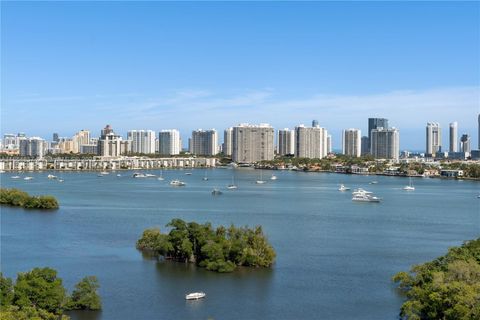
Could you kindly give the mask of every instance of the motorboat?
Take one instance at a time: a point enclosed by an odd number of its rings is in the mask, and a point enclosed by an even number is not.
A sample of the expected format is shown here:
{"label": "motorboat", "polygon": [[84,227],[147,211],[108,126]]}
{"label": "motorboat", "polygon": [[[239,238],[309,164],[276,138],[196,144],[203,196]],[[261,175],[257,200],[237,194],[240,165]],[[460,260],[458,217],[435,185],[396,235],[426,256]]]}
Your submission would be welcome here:
{"label": "motorboat", "polygon": [[232,184],[231,184],[227,186],[227,189],[231,190],[238,189],[238,187],[236,185]]}
{"label": "motorboat", "polygon": [[368,194],[357,194],[353,196],[352,201],[365,202],[377,202],[377,203],[381,201],[381,199],[375,196]]}
{"label": "motorboat", "polygon": [[109,175],[109,172],[103,171],[99,173],[101,174],[99,175]]}
{"label": "motorboat", "polygon": [[201,179],[204,181],[208,181],[208,176],[207,178],[206,176]]}
{"label": "motorboat", "polygon": [[192,293],[186,294],[185,299],[188,300],[197,300],[203,298],[205,298],[206,294],[203,292],[196,292]]}
{"label": "motorboat", "polygon": [[378,181],[372,181],[368,184],[378,184]]}
{"label": "motorboat", "polygon": [[192,175],[192,173],[190,172],[186,172],[185,175]]}
{"label": "motorboat", "polygon": [[156,179],[162,181],[165,179],[161,176]]}
{"label": "motorboat", "polygon": [[337,190],[344,192],[345,191],[349,191],[350,189],[351,188],[346,187],[342,184],[341,184],[339,189]]}
{"label": "motorboat", "polygon": [[263,180],[258,180],[257,179],[256,184],[264,184],[267,182]]}
{"label": "motorboat", "polygon": [[57,179],[57,176],[50,174],[48,174],[47,178],[50,179]]}
{"label": "motorboat", "polygon": [[123,175],[120,174],[116,174],[117,177],[121,177]]}
{"label": "motorboat", "polygon": [[34,178],[29,176],[28,176],[23,178],[25,179],[23,180],[28,180],[26,181],[31,180]]}
{"label": "motorboat", "polygon": [[20,176],[12,176],[11,179],[20,179]]}
{"label": "motorboat", "polygon": [[154,174],[145,174],[145,177],[156,177],[156,175]]}
{"label": "motorboat", "polygon": [[355,189],[352,193],[352,195],[363,195],[368,194],[366,195],[370,194],[371,196],[372,192],[364,190],[365,189],[359,188],[357,189]]}
{"label": "motorboat", "polygon": [[179,180],[172,180],[170,183],[170,185],[175,186],[185,186],[186,184],[186,183]]}
{"label": "motorboat", "polygon": [[136,178],[145,178],[146,176],[145,174],[141,173],[133,173],[133,177]]}
{"label": "motorboat", "polygon": [[214,190],[213,188],[212,195],[214,195],[214,196],[223,194],[223,192],[216,188]]}
{"label": "motorboat", "polygon": [[64,182],[64,179],[59,179],[58,182]]}

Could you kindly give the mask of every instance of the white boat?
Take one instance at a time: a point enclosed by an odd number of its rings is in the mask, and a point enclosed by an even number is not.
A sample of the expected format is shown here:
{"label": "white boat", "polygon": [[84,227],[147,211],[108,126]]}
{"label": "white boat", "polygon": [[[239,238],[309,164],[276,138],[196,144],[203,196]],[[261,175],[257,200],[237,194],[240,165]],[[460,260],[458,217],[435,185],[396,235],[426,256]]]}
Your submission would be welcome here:
{"label": "white boat", "polygon": [[20,179],[20,176],[12,176],[11,179]]}
{"label": "white boat", "polygon": [[214,195],[214,196],[223,194],[223,192],[216,188],[215,187],[212,191],[212,195]]}
{"label": "white boat", "polygon": [[156,175],[154,174],[145,174],[145,177],[156,177]]}
{"label": "white boat", "polygon": [[119,177],[123,176],[120,174],[115,175],[118,177]]}
{"label": "white boat", "polygon": [[260,170],[260,180],[256,180],[256,184],[265,184],[266,182],[267,181],[263,180],[263,170]]}
{"label": "white boat", "polygon": [[48,174],[47,178],[50,179],[57,179],[57,176],[50,174]]}
{"label": "white boat", "polygon": [[357,194],[353,196],[352,201],[367,202],[380,202],[381,200],[381,199],[375,196],[368,194]]}
{"label": "white boat", "polygon": [[5,173],[7,171],[3,170],[0,170],[0,173]]}
{"label": "white boat", "polygon": [[58,182],[64,182],[64,179],[58,179]]}
{"label": "white boat", "polygon": [[355,189],[352,193],[352,195],[371,195],[372,193],[372,192],[364,190],[365,189],[359,188],[357,189]]}
{"label": "white boat", "polygon": [[196,292],[192,293],[186,294],[185,299],[188,300],[195,300],[200,299],[205,297],[207,295],[203,292]]}
{"label": "white boat", "polygon": [[103,171],[99,173],[101,174],[99,175],[109,175],[109,172]]}
{"label": "white boat", "polygon": [[170,185],[175,186],[185,186],[186,184],[186,183],[179,180],[172,180],[170,183]]}
{"label": "white boat", "polygon": [[231,184],[227,186],[227,189],[234,190],[232,189],[236,189],[239,187],[235,186],[237,185]]}
{"label": "white boat", "polygon": [[368,184],[378,184],[378,181],[372,181]]}
{"label": "white boat", "polygon": [[186,172],[185,175],[192,175],[192,173],[190,172]]}
{"label": "white boat", "polygon": [[161,170],[160,175],[157,179],[161,181],[165,180],[164,179],[163,174],[163,170],[162,172]]}
{"label": "white boat", "polygon": [[269,179],[272,180],[277,180],[277,176],[276,176],[272,174],[271,178]]}
{"label": "white boat", "polygon": [[32,177],[28,176],[23,179],[25,180],[31,180],[34,178]]}
{"label": "white boat", "polygon": [[339,189],[337,190],[344,192],[345,191],[349,191],[350,189],[351,188],[346,187],[342,184],[341,184]]}
{"label": "white boat", "polygon": [[141,173],[134,173],[133,176],[135,178],[145,178],[146,176],[145,174]]}
{"label": "white boat", "polygon": [[410,184],[406,186],[402,189],[404,190],[409,191],[414,191],[415,189],[415,187],[413,186],[411,178],[410,177],[409,183]]}
{"label": "white boat", "polygon": [[201,179],[204,181],[208,181],[207,172],[206,170],[205,172],[205,176]]}

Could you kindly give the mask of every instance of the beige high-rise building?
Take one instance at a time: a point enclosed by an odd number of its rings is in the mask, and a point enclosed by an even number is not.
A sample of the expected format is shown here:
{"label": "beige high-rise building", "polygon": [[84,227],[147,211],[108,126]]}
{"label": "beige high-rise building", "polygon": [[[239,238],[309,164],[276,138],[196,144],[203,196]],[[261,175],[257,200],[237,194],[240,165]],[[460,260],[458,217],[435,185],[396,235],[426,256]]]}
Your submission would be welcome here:
{"label": "beige high-rise building", "polygon": [[278,154],[283,156],[284,155],[294,155],[295,153],[295,131],[291,129],[286,128],[284,129],[278,130],[277,151]]}
{"label": "beige high-rise building", "polygon": [[441,146],[442,142],[441,133],[441,128],[439,123],[431,122],[433,123],[427,123],[426,132],[426,154],[429,155],[435,156],[435,154],[441,152]]}
{"label": "beige high-rise building", "polygon": [[218,154],[218,135],[216,129],[206,130],[199,129],[192,131],[192,136],[189,145],[189,149],[190,153],[197,155],[203,155],[212,156]]}
{"label": "beige high-rise building", "polygon": [[78,143],[72,138],[73,139],[67,138],[59,138],[58,144],[58,148],[60,153],[77,153],[79,152],[78,147]]}
{"label": "beige high-rise building", "polygon": [[296,142],[295,147],[295,153],[296,157],[305,158],[316,158],[320,159],[325,157],[328,153],[328,133],[326,129],[318,126],[312,127],[305,127],[304,125],[300,125],[295,128],[295,138]]}
{"label": "beige high-rise building", "polygon": [[101,132],[101,136],[98,141],[97,151],[99,156],[108,157],[117,157],[126,154],[131,151],[131,142],[128,140],[124,140],[120,135],[116,135],[108,124]]}
{"label": "beige high-rise building", "polygon": [[131,148],[133,153],[147,154],[151,154],[155,153],[155,142],[156,136],[154,131],[150,130],[131,130],[127,132],[127,140],[131,140]]}
{"label": "beige high-rise building", "polygon": [[81,151],[81,146],[84,145],[89,145],[90,141],[90,132],[87,130],[81,130],[75,134],[72,139],[73,141],[73,153],[80,153]]}
{"label": "beige high-rise building", "polygon": [[399,132],[397,128],[386,129],[379,127],[371,131],[371,145],[370,149],[371,153],[375,158],[382,159],[393,159],[398,161],[399,157]]}
{"label": "beige high-rise building", "polygon": [[176,155],[180,154],[181,148],[181,143],[180,134],[178,130],[174,129],[170,129],[166,130],[161,130],[159,133],[159,153],[162,155]]}
{"label": "beige high-rise building", "polygon": [[361,131],[358,129],[344,129],[342,135],[342,153],[349,156],[360,157],[361,155]]}
{"label": "beige high-rise building", "polygon": [[224,140],[223,144],[222,151],[226,156],[230,156],[232,155],[233,133],[233,128],[231,127],[229,128],[224,130]]}
{"label": "beige high-rise building", "polygon": [[252,163],[264,160],[274,160],[274,129],[268,124],[253,125],[247,124],[241,124],[233,127],[232,144],[232,161],[239,163]]}

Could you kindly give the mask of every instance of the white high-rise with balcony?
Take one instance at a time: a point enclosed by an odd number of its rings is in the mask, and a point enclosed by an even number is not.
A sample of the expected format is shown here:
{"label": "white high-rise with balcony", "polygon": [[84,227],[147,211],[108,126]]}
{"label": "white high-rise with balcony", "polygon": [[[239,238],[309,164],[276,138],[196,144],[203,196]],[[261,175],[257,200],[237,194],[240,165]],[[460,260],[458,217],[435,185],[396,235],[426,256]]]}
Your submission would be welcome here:
{"label": "white high-rise with balcony", "polygon": [[181,150],[181,143],[180,134],[178,130],[174,129],[169,129],[167,130],[161,130],[159,133],[159,153],[162,155],[178,155]]}
{"label": "white high-rise with balcony", "polygon": [[190,142],[190,153],[197,155],[201,155],[212,156],[218,154],[218,134],[215,129],[207,130],[200,129],[192,131],[192,136]]}
{"label": "white high-rise with balcony", "polygon": [[356,157],[360,157],[361,155],[361,131],[358,129],[344,129],[342,135],[342,153],[345,155]]}
{"label": "white high-rise with balcony", "polygon": [[233,127],[232,146],[232,161],[239,163],[252,163],[264,160],[274,160],[274,129],[268,124],[253,125],[247,124],[241,124]]}
{"label": "white high-rise with balcony", "polygon": [[284,129],[278,130],[277,147],[277,153],[280,155],[294,155],[295,153],[295,131],[291,129],[286,128]]}
{"label": "white high-rise with balcony", "polygon": [[458,124],[455,120],[455,122],[450,123],[449,128],[449,152],[457,152],[458,150]]}
{"label": "white high-rise with balcony", "polygon": [[222,151],[226,156],[230,156],[232,155],[233,135],[233,128],[231,127],[224,130],[224,140],[223,144]]}
{"label": "white high-rise with balcony", "polygon": [[296,157],[307,158],[316,158],[320,159],[325,157],[328,153],[328,133],[326,129],[318,126],[314,127],[305,127],[304,125],[300,125],[295,128],[295,153]]}
{"label": "white high-rise with balcony", "polygon": [[155,153],[155,132],[151,130],[130,130],[127,134],[127,140],[131,140],[131,149],[133,153],[151,154]]}
{"label": "white high-rise with balcony", "polygon": [[398,161],[399,157],[399,132],[397,128],[386,129],[379,127],[372,130],[371,133],[371,139],[370,152],[375,158],[380,159],[393,159]]}

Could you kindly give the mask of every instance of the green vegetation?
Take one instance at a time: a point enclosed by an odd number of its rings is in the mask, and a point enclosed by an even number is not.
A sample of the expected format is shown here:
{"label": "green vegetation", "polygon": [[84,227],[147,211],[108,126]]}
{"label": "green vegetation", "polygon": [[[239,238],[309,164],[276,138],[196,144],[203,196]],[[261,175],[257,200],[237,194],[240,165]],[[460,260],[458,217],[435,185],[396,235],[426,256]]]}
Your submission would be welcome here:
{"label": "green vegetation", "polygon": [[414,266],[410,273],[400,272],[393,277],[393,281],[399,283],[399,288],[405,293],[408,300],[402,305],[400,315],[402,319],[415,320],[434,319],[455,320],[480,319],[480,237],[478,239],[466,242],[462,246],[449,249],[448,253],[430,262]]}
{"label": "green vegetation", "polygon": [[14,189],[0,188],[0,204],[3,205],[19,206],[24,208],[33,209],[58,209],[59,207],[58,201],[52,196],[31,196],[27,193],[18,189]]}
{"label": "green vegetation", "polygon": [[168,234],[162,234],[159,229],[146,229],[136,244],[137,249],[155,256],[162,256],[166,259],[195,263],[200,266],[212,271],[223,272],[232,272],[238,266],[261,267],[269,267],[273,264],[276,255],[274,250],[267,240],[260,226],[250,229],[246,227],[238,228],[232,225],[228,228],[220,226],[214,230],[210,223],[200,224],[193,222],[187,223],[180,219],[174,219],[166,226],[172,228]]}
{"label": "green vegetation", "polygon": [[54,269],[48,268],[37,268],[25,273],[19,273],[15,285],[10,278],[5,278],[0,272],[0,319],[11,320],[33,319],[44,320],[70,319],[62,313],[68,310],[97,310],[101,309],[101,302],[97,292],[99,286],[96,277],[87,277],[78,283],[73,291],[72,296],[68,296],[67,292],[62,283],[62,279],[57,277],[57,273]]}
{"label": "green vegetation", "polygon": [[472,164],[461,162],[452,162],[448,163],[446,162],[442,162],[441,165],[442,169],[458,170],[462,170],[464,171],[464,175],[463,177],[478,179],[480,179],[480,164],[478,164],[472,163]]}

